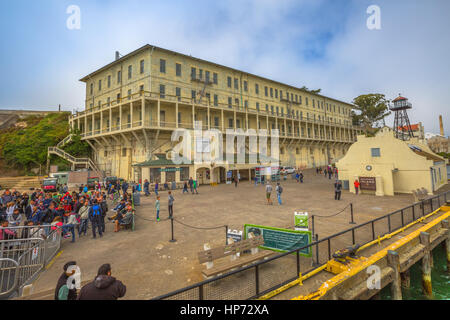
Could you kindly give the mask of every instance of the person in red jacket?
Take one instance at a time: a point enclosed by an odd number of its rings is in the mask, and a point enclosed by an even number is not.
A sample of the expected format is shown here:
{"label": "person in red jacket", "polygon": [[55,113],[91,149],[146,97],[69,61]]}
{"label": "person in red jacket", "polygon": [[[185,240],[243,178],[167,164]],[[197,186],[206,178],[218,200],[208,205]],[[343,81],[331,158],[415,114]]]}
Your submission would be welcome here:
{"label": "person in red jacket", "polygon": [[357,196],[359,194],[359,190],[360,184],[358,180],[355,180],[354,182],[355,192]]}
{"label": "person in red jacket", "polygon": [[9,222],[6,220],[2,220],[0,223],[0,240],[8,240],[16,238],[16,234],[14,230],[8,228]]}

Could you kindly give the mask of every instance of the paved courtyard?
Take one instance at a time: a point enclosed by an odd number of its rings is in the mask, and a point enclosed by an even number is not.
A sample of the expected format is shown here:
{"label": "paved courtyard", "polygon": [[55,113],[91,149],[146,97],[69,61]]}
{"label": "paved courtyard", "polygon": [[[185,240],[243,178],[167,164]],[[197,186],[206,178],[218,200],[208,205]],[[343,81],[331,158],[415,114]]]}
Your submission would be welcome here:
{"label": "paved courtyard", "polygon": [[[54,288],[63,266],[67,261],[76,260],[82,271],[82,280],[94,279],[99,266],[104,263],[111,263],[113,275],[124,282],[127,287],[126,299],[148,299],[195,283],[203,280],[197,258],[197,252],[203,249],[203,243],[223,245],[225,241],[225,227],[211,230],[196,229],[174,222],[174,234],[177,241],[173,243],[169,242],[171,235],[170,220],[155,222],[154,197],[153,193],[148,197],[141,197],[141,206],[137,207],[136,231],[124,230],[114,234],[112,223],[107,223],[107,231],[103,238],[91,239],[91,234],[85,237],[77,238],[74,244],[70,243],[70,239],[63,240],[61,253],[35,283],[34,293]],[[353,202],[355,222],[362,223],[411,204],[413,200],[412,195],[398,195],[394,197],[376,197],[372,195],[353,195],[344,190],[340,201],[334,200],[334,179],[330,180],[312,170],[306,170],[303,185],[290,178],[281,182],[284,189],[282,199],[284,205],[278,206],[276,198],[272,193],[273,206],[266,205],[264,186],[256,186],[247,181],[241,182],[236,189],[234,185],[200,186],[198,195],[182,194],[181,190],[175,190],[174,217],[184,224],[201,228],[213,227],[226,225],[232,229],[243,230],[243,224],[257,224],[275,227],[293,228],[293,211],[307,211],[311,214],[325,216],[335,214]],[[328,218],[315,218],[315,231],[320,238],[333,234],[350,227],[350,211],[347,209],[338,215]],[[167,218],[167,192],[161,192],[161,219]]]}

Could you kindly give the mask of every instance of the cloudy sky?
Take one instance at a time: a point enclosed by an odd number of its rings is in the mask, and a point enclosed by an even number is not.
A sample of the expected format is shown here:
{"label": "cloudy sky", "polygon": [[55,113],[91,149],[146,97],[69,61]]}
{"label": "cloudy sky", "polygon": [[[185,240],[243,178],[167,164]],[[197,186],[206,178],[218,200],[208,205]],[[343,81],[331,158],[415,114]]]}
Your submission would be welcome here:
{"label": "cloudy sky", "polygon": [[[438,114],[443,116],[446,135],[450,135],[450,18],[450,0],[287,0],[147,1],[91,0],[87,1],[43,0],[36,1],[16,0],[0,2],[0,31],[2,42],[0,53],[0,67],[3,72],[0,88],[0,109],[55,109],[60,103],[65,110],[83,109],[84,89],[79,78],[114,60],[114,51],[126,54],[146,44],[151,44],[277,80],[297,87],[321,88],[324,95],[350,102],[359,94],[382,93],[392,100],[400,93],[409,98],[414,108],[409,114],[412,123],[422,122],[427,132],[439,133]],[[70,5],[78,5],[81,13],[81,29],[69,30],[65,24],[70,15],[65,12]],[[377,5],[381,11],[381,30],[367,29],[367,7]],[[391,116],[386,122],[391,125],[393,120]]]}

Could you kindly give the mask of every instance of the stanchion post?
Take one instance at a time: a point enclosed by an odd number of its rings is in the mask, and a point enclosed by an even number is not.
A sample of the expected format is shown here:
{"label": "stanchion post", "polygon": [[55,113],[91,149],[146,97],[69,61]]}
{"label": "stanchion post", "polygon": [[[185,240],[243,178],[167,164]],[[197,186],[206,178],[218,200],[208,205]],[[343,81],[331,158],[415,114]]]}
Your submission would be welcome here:
{"label": "stanchion post", "polygon": [[311,216],[312,226],[312,234],[314,238],[315,230],[314,219],[314,215]]}
{"label": "stanchion post", "polygon": [[228,243],[227,239],[228,231],[228,227],[226,224],[225,229],[225,245],[229,244]]}
{"label": "stanchion post", "polygon": [[354,204],[350,203],[350,207],[351,219],[350,224],[357,224],[354,222],[353,209],[353,205]]}
{"label": "stanchion post", "polygon": [[319,254],[318,239],[318,237],[319,239],[318,234],[315,234],[316,250],[315,249],[316,253],[316,260],[314,264],[316,266],[320,265],[319,264]]}
{"label": "stanchion post", "polygon": [[171,224],[171,240],[168,241],[171,242],[176,242],[176,239],[174,239],[174,229],[173,220],[173,216],[170,216]]}

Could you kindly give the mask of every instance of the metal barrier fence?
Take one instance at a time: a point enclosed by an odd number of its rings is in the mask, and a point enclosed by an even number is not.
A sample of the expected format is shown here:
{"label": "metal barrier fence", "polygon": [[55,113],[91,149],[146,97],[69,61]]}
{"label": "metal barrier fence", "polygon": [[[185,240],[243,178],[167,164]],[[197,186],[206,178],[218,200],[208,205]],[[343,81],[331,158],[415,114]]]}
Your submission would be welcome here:
{"label": "metal barrier fence", "polygon": [[[61,239],[61,229],[50,230],[50,227],[30,227],[22,226],[20,227],[11,227],[7,229],[15,231],[18,237],[25,235],[28,237],[0,241],[0,299],[4,299],[15,295],[19,295],[23,287],[33,281],[40,272],[50,261],[60,249]],[[41,234],[48,234],[42,238]]]}
{"label": "metal barrier fence", "polygon": [[[306,246],[273,256],[267,259],[198,283],[154,298],[151,300],[228,300],[232,299],[236,300],[255,299],[280,287],[298,278],[300,273],[305,274],[311,272],[331,259],[334,252],[357,243],[361,245],[367,243],[403,227],[411,222],[432,212],[445,203],[450,196],[450,191],[448,191],[393,212],[322,239],[318,239]],[[302,256],[299,252],[309,247],[312,253],[312,257]]]}

